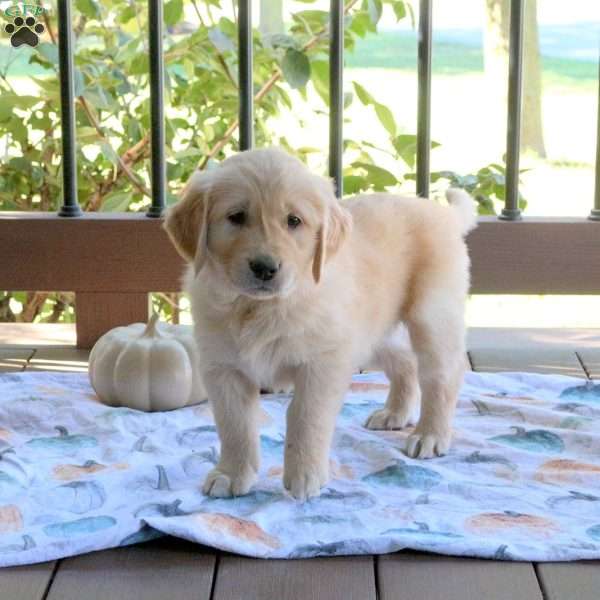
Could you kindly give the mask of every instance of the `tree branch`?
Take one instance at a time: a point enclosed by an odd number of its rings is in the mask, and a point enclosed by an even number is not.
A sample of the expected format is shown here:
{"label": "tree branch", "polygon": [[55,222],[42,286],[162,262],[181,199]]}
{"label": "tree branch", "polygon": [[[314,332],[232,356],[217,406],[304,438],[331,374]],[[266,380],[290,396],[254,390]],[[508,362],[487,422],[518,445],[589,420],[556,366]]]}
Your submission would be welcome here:
{"label": "tree branch", "polygon": [[[209,39],[217,55],[217,58],[230,82],[231,82],[237,90],[238,84],[234,78],[222,54],[215,44]],[[204,22],[196,2],[196,0],[191,0],[192,5],[202,25],[205,26]]]}
{"label": "tree branch", "polygon": [[[225,132],[223,136],[203,158],[200,162],[198,168],[201,170],[205,168],[209,160],[212,158],[226,145],[233,134],[239,126],[239,119],[236,119]],[[282,77],[282,72],[278,69],[273,72],[269,79],[257,93],[254,98],[256,103],[260,102],[264,97]],[[328,27],[326,25],[310,39],[302,48],[303,51],[307,51],[316,45],[328,31]],[[359,1],[357,0],[352,0],[344,7],[344,14],[347,14],[352,7]]]}
{"label": "tree branch", "polygon": [[[139,181],[135,175],[121,157],[117,155],[117,161],[120,168],[126,175],[127,177],[140,192],[145,195],[150,196],[150,192],[143,183]],[[83,96],[79,96],[78,100],[86,113],[90,122],[93,126],[100,137],[107,143],[109,142],[96,117]]]}

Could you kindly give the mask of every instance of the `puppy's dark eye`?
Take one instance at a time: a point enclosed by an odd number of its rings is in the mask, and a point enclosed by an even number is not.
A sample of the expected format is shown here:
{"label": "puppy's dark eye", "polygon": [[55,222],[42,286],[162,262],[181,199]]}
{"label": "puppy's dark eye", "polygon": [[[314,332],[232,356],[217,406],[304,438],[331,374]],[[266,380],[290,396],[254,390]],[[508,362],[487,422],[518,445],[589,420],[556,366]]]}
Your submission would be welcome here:
{"label": "puppy's dark eye", "polygon": [[290,214],[287,219],[287,223],[289,228],[292,229],[296,229],[302,222],[300,218],[292,214]]}
{"label": "puppy's dark eye", "polygon": [[240,226],[245,224],[247,217],[246,213],[243,211],[238,211],[238,212],[230,214],[227,218],[232,224]]}

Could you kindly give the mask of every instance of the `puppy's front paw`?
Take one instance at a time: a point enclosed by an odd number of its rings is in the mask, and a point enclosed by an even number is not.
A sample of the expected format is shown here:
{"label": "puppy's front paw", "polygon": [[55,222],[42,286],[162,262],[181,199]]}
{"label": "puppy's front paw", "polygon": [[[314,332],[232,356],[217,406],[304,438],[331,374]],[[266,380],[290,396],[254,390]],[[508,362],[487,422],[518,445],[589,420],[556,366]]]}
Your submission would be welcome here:
{"label": "puppy's front paw", "polygon": [[407,440],[406,453],[409,457],[423,459],[432,458],[436,456],[442,456],[448,452],[450,445],[450,435],[442,435],[415,431]]}
{"label": "puppy's front paw", "polygon": [[256,473],[250,468],[246,469],[241,472],[232,473],[228,473],[218,467],[210,471],[206,477],[202,490],[204,494],[212,497],[221,498],[227,498],[233,496],[239,496],[247,494],[257,478]]}
{"label": "puppy's front paw", "polygon": [[308,500],[310,498],[319,496],[321,488],[326,484],[329,478],[328,465],[323,466],[309,465],[301,465],[290,467],[287,464],[284,468],[283,483],[285,487],[295,499],[302,501]]}
{"label": "puppy's front paw", "polygon": [[375,411],[370,415],[365,424],[365,427],[372,430],[393,430],[402,429],[411,422],[410,415],[403,414],[398,412],[391,411],[387,408],[383,408]]}

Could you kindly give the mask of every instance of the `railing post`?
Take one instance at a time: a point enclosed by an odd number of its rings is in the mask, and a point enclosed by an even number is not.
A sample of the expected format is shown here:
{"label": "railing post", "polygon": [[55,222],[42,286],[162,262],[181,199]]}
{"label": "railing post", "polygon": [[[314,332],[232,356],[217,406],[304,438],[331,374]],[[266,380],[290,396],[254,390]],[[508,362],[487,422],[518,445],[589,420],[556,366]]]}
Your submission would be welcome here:
{"label": "railing post", "polygon": [[511,0],[510,9],[509,69],[508,100],[507,142],[506,157],[506,183],[505,206],[498,218],[504,220],[521,220],[521,214],[519,206],[519,175],[522,93],[523,49],[523,28],[525,0]]}
{"label": "railing post", "polygon": [[238,60],[239,72],[239,90],[240,96],[239,119],[239,145],[241,151],[251,149],[254,144],[254,129],[253,114],[254,110],[253,63],[252,23],[251,0],[239,0],[238,17],[238,36],[239,56]]}
{"label": "railing post", "polygon": [[80,216],[82,212],[78,202],[77,179],[75,115],[74,71],[72,18],[70,0],[58,0],[58,40],[61,114],[62,146],[63,155],[62,164],[63,188],[63,203],[57,215],[64,217],[73,217]]}
{"label": "railing post", "polygon": [[161,217],[166,203],[166,172],[165,149],[164,108],[164,73],[163,38],[163,0],[149,0],[148,4],[149,18],[149,66],[150,88],[151,144],[151,186],[152,196],[151,205],[146,214],[149,217]]}
{"label": "railing post", "polygon": [[136,292],[76,292],[75,297],[76,323],[76,343],[78,348],[91,348],[102,334],[116,327],[138,322],[146,323],[149,319],[150,309],[149,294]]}
{"label": "railing post", "polygon": [[599,63],[598,91],[597,124],[596,153],[595,180],[595,185],[594,206],[589,216],[589,220],[600,221],[600,60]]}
{"label": "railing post", "polygon": [[425,197],[429,195],[430,172],[431,124],[431,67],[432,45],[432,0],[420,0],[419,20],[418,55],[418,101],[417,124],[416,190],[417,196]]}
{"label": "railing post", "polygon": [[335,185],[335,191],[338,198],[342,197],[343,193],[342,161],[343,157],[343,72],[344,60],[343,56],[344,44],[344,7],[343,0],[330,0],[330,46],[329,59],[330,91],[329,138],[329,175],[333,178]]}

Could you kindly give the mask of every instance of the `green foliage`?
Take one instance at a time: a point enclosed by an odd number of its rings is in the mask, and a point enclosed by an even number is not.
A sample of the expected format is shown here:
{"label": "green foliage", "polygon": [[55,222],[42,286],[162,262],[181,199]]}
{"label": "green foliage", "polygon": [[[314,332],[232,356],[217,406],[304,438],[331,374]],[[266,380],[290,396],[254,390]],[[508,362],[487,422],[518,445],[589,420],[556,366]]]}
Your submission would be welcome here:
{"label": "green foliage", "polygon": [[[478,204],[480,214],[495,215],[496,211],[495,201],[504,203],[505,197],[506,170],[503,165],[492,163],[473,174],[461,175],[451,171],[443,171],[430,173],[432,182],[436,182],[442,179],[448,181],[451,187],[458,187],[464,189],[471,194]],[[519,200],[519,207],[525,210],[527,202],[521,194]],[[527,170],[521,170],[521,174]]]}
{"label": "green foliage", "polygon": [[[150,203],[149,146],[150,127],[148,77],[147,3],[124,0],[75,0],[74,7],[76,117],[79,202],[85,210],[118,211],[144,211]],[[167,34],[164,39],[168,200],[171,204],[191,172],[238,151],[237,132],[227,132],[238,116],[237,25],[229,1],[167,0],[163,8]],[[56,2],[50,6],[48,24],[51,35],[32,50],[29,60],[40,94],[18,95],[6,75],[9,64],[0,64],[0,139],[6,140],[6,150],[0,164],[0,210],[56,210],[61,202],[61,159]],[[254,31],[254,66],[256,145],[280,144],[304,159],[315,149],[294,147],[292,142],[269,124],[283,113],[293,116],[292,90],[297,90],[305,102],[315,103],[314,91],[324,104],[314,110],[326,112],[329,98],[328,43],[328,11],[313,9],[311,0],[304,0],[307,8],[293,13],[287,32],[266,37]],[[367,139],[346,139],[344,177],[345,193],[396,188],[409,178],[415,164],[416,142],[414,134],[401,131],[390,109],[375,99],[374,92],[353,81],[353,94],[345,93],[346,108],[357,98],[374,112],[389,141],[388,148],[379,148]],[[376,31],[384,5],[391,6],[397,19],[413,18],[410,5],[403,0],[346,0],[344,48],[350,56],[358,40]],[[492,189],[495,173],[479,171],[475,192],[500,197],[497,186]],[[35,316],[51,313],[60,296],[52,294]],[[379,158],[382,152],[393,159],[394,173],[381,166]],[[164,315],[173,313],[165,297],[159,303]],[[13,293],[13,301],[24,306],[31,300]],[[72,318],[68,309],[60,319]],[[0,302],[9,303],[3,295]]]}

